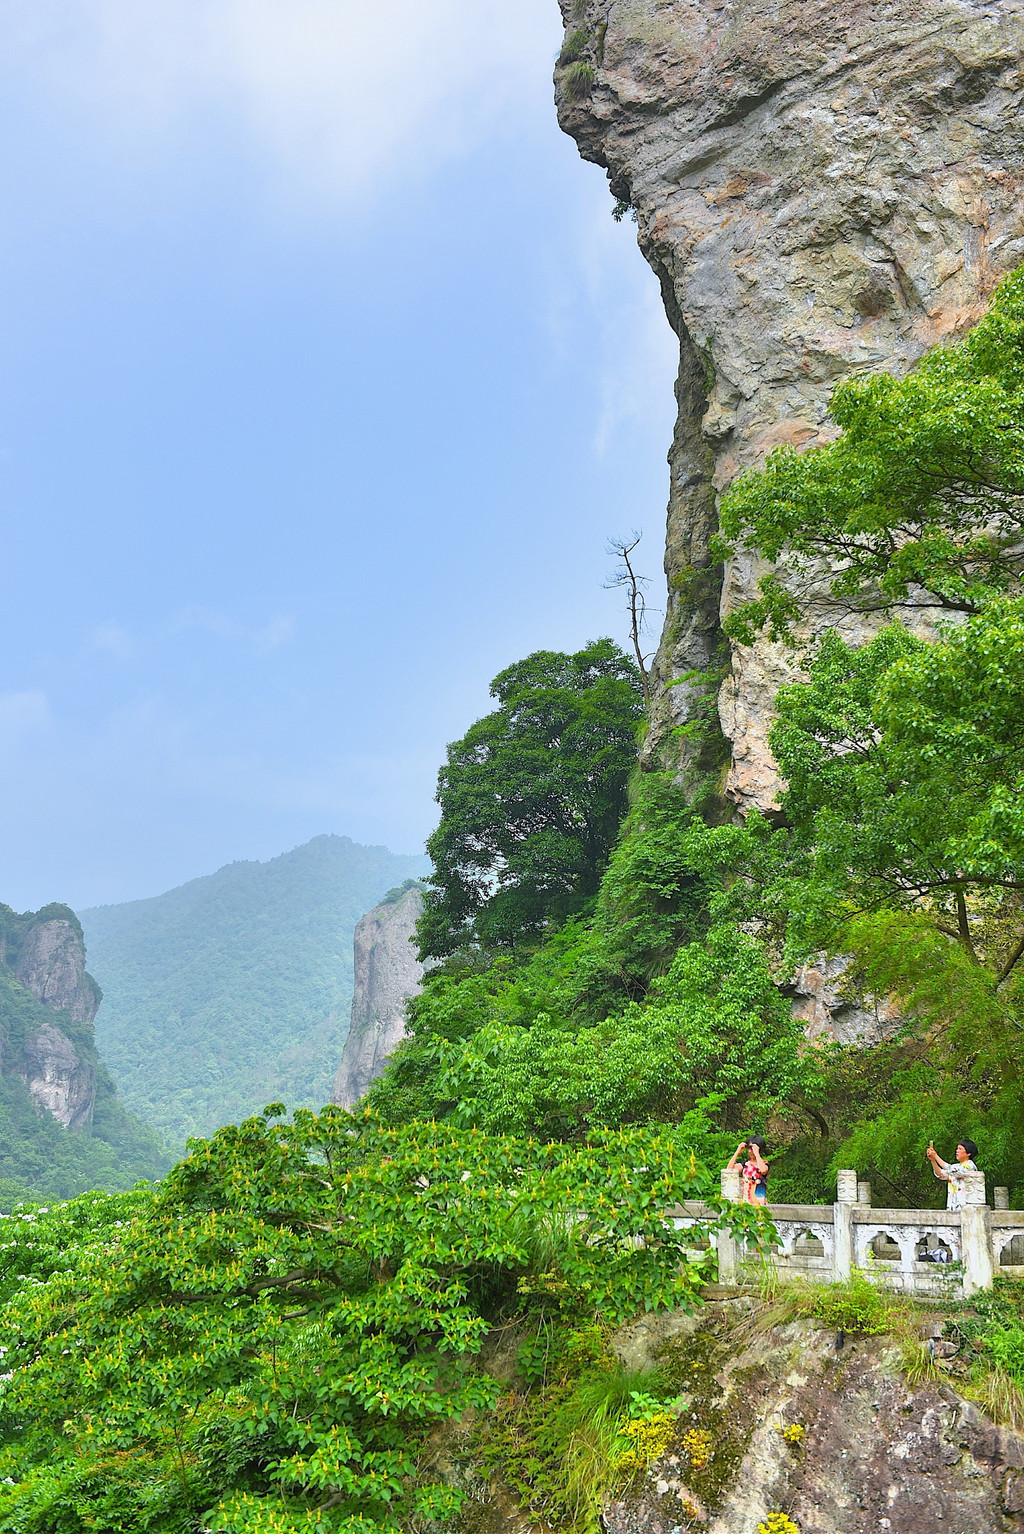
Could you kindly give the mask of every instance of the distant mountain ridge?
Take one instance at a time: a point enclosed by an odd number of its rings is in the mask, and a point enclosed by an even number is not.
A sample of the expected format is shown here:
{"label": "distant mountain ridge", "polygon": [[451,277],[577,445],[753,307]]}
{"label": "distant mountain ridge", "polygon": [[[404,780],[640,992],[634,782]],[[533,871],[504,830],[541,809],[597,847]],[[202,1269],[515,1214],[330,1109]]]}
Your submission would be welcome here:
{"label": "distant mountain ridge", "polygon": [[267,862],[236,862],[154,898],[80,911],[92,971],[105,995],[96,1020],[96,1040],[130,1107],[173,1145],[239,1119],[278,1099],[294,1105],[320,1106],[330,1100],[333,1078],[347,1035],[353,983],[353,934],[357,922],[389,889],[428,871],[428,859],[359,845],[347,837],[324,835]]}

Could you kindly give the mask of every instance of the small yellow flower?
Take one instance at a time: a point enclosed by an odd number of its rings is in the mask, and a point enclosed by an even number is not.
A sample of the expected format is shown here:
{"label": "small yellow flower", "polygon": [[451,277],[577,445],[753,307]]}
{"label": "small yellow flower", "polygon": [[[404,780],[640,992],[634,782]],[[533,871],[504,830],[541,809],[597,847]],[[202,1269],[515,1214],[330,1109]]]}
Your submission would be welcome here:
{"label": "small yellow flower", "polygon": [[628,1471],[644,1469],[663,1454],[672,1438],[675,1429],[676,1419],[670,1412],[656,1412],[647,1417],[629,1420],[622,1427],[621,1432],[628,1445],[617,1457],[617,1468]]}
{"label": "small yellow flower", "polygon": [[759,1523],[757,1527],[757,1534],[799,1534],[798,1526],[786,1515],[780,1512],[776,1512],[768,1515],[767,1519]]}
{"label": "small yellow flower", "polygon": [[793,1423],[781,1430],[783,1439],[789,1444],[794,1446],[799,1444],[803,1441],[805,1434],[805,1429],[803,1425],[799,1423]]}
{"label": "small yellow flower", "polygon": [[681,1442],[689,1458],[691,1466],[695,1471],[705,1468],[710,1461],[713,1453],[713,1439],[707,1431],[691,1427],[683,1436]]}

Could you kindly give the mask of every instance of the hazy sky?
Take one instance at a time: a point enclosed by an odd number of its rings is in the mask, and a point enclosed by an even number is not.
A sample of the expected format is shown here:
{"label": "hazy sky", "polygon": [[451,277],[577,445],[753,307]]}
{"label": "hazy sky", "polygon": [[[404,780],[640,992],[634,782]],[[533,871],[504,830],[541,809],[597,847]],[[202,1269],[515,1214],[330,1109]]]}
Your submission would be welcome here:
{"label": "hazy sky", "polygon": [[326,830],[412,852],[434,824],[433,788],[445,744],[488,708],[487,683],[500,667],[538,647],[572,648],[603,632],[626,638],[619,594],[603,590],[608,537],[647,528],[643,565],[659,579],[675,348],[631,223],[614,224],[606,180],[557,129],[549,79],[561,33],[556,0],[144,0],[0,0],[0,488],[4,515],[0,714],[0,899],[22,910],[59,898],[80,906],[153,894],[236,858],[269,857]]}

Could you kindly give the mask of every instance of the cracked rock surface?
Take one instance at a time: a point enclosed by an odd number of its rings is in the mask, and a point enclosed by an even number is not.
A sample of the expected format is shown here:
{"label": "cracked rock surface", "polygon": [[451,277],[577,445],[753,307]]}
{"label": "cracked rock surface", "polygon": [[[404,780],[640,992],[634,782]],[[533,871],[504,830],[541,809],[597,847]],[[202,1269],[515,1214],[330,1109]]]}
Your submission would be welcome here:
{"label": "cracked rock surface", "polygon": [[[717,1451],[738,1428],[743,1451],[723,1497],[709,1511],[692,1491],[679,1436],[643,1480],[604,1512],[606,1534],[753,1534],[771,1512],[783,1511],[806,1534],[1001,1534],[1024,1529],[1024,1437],[997,1426],[944,1382],[911,1387],[899,1372],[897,1352],[887,1339],[849,1338],[837,1353],[835,1335],[806,1320],[744,1332],[741,1301],[709,1306],[694,1335],[709,1325],[726,1348],[715,1377],[719,1399],[701,1404],[714,1430]],[[641,1362],[651,1363],[659,1356],[653,1331]],[[782,1430],[796,1426],[803,1430],[798,1445],[787,1444]]]}
{"label": "cracked rock surface", "polygon": [[[754,555],[740,553],[722,573],[708,557],[718,496],[742,467],[757,463],[777,443],[805,448],[830,440],[829,399],[837,380],[873,369],[903,374],[937,341],[961,334],[977,319],[1000,276],[1024,260],[1024,0],[852,0],[560,0],[576,66],[557,70],[560,120],[587,158],[607,168],[613,194],[636,210],[639,245],[660,279],[668,316],[680,340],[679,415],[672,447],[666,566],[670,586],[665,627],[654,671],[655,697],[648,758],[707,768],[707,744],[676,746],[668,733],[689,717],[694,687],[670,683],[696,669],[717,687],[726,763],[722,792],[737,807],[775,807],[780,785],[767,743],[775,691],[796,672],[793,652],[763,639],[750,648],[729,645],[720,632],[721,617],[753,595],[762,567]],[[843,614],[804,587],[801,642],[837,624],[851,643],[870,638],[873,620]]]}
{"label": "cracked rock surface", "polygon": [[423,897],[419,888],[410,888],[396,900],[386,899],[361,918],[354,931],[354,988],[350,1029],[332,1091],[332,1101],[344,1108],[352,1108],[375,1079],[383,1072],[389,1056],[406,1035],[406,1002],[421,990],[424,968],[418,958],[414,938],[416,925],[423,908]]}

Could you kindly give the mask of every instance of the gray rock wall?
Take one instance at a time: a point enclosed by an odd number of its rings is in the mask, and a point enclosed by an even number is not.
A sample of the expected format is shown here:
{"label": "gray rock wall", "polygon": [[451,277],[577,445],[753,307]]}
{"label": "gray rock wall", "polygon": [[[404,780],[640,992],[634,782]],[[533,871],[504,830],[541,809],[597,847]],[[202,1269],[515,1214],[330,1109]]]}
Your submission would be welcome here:
{"label": "gray rock wall", "polygon": [[[837,1350],[837,1334],[807,1320],[762,1327],[752,1300],[709,1304],[697,1317],[649,1316],[613,1337],[613,1347],[631,1367],[668,1366],[692,1397],[664,1456],[636,1479],[625,1497],[606,1508],[602,1523],[609,1534],[683,1534],[700,1528],[708,1534],[755,1534],[773,1512],[784,1512],[802,1534],[983,1534],[1024,1529],[1024,1437],[997,1425],[957,1392],[965,1370],[955,1361],[947,1378],[931,1378],[913,1387],[900,1371],[899,1349],[892,1339],[846,1335]],[[700,1493],[714,1476],[694,1478],[683,1434],[693,1424],[708,1431],[714,1458],[735,1465],[711,1506]],[[792,1447],[782,1435],[787,1428],[800,1430]]]}
{"label": "gray rock wall", "polygon": [[14,1072],[25,1081],[36,1108],[50,1113],[64,1128],[79,1129],[91,1123],[95,1097],[95,1069],[91,1061],[82,1058],[72,1041],[54,1024],[45,1024],[29,1035],[23,1048],[21,1061]]}
{"label": "gray rock wall", "polygon": [[[794,674],[794,653],[764,640],[747,649],[722,641],[720,618],[753,595],[762,568],[755,557],[741,554],[723,572],[711,565],[708,550],[719,494],[739,471],[782,442],[802,448],[830,440],[829,397],[838,379],[873,369],[904,373],[936,341],[962,333],[977,318],[999,277],[1024,261],[1024,5],[1021,0],[893,0],[848,4],[822,0],[561,0],[563,16],[595,74],[593,89],[571,101],[558,69],[560,121],[585,156],[608,169],[613,193],[636,209],[639,245],[660,279],[670,321],[679,337],[678,422],[672,447],[666,566],[669,588],[665,627],[654,669],[654,705],[647,760],[714,766],[715,742],[678,747],[668,733],[690,715],[693,687],[671,684],[686,671],[704,670],[718,691],[724,794],[737,807],[776,805],[779,779],[766,742],[775,690]],[[798,638],[807,639],[838,623],[852,643],[871,636],[867,622],[838,613],[819,593],[800,588],[805,614]]]}
{"label": "gray rock wall", "polygon": [[82,932],[67,919],[59,917],[27,927],[13,969],[16,979],[30,991],[40,1003],[55,1011],[65,1010],[77,1022],[92,1023],[99,1005],[99,991],[85,971],[86,958]]}
{"label": "gray rock wall", "polygon": [[38,1110],[50,1113],[64,1128],[79,1129],[91,1123],[95,1097],[95,1052],[91,1042],[91,1026],[100,1001],[100,990],[85,970],[86,956],[80,925],[68,908],[54,905],[36,913],[16,914],[7,907],[0,907],[0,985],[24,988],[39,1005],[33,1026],[25,1027],[23,1016],[10,1037],[7,1025],[0,1024],[0,1071],[23,1079]]}
{"label": "gray rock wall", "polygon": [[412,939],[424,900],[418,887],[402,891],[397,899],[385,900],[361,918],[354,933],[354,987],[351,1025],[332,1093],[332,1102],[350,1109],[383,1070],[388,1058],[405,1034],[405,1003],[421,989],[423,970]]}

